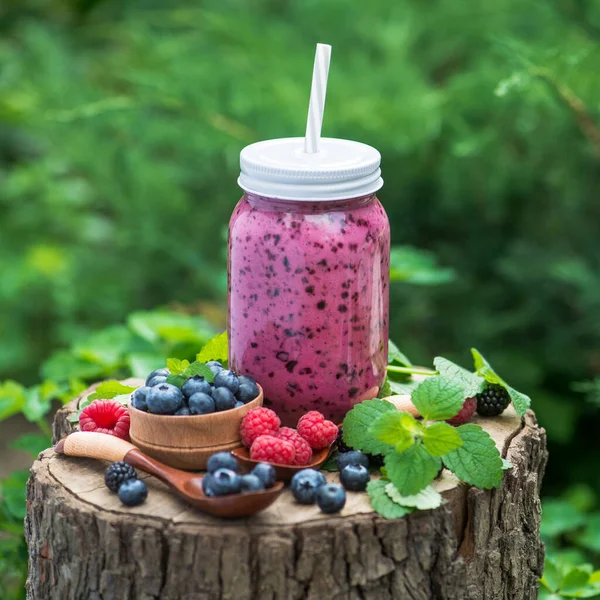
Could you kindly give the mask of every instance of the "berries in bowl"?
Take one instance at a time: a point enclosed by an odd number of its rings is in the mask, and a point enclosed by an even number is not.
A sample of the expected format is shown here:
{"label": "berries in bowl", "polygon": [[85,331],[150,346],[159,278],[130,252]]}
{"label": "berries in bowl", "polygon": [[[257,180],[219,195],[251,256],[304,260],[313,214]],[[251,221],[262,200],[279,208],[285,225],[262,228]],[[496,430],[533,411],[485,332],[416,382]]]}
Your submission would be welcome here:
{"label": "berries in bowl", "polygon": [[221,451],[229,451],[241,445],[240,425],[245,415],[253,409],[261,406],[263,401],[262,389],[251,377],[228,370],[215,360],[195,369],[205,374],[193,373],[172,374],[166,369],[160,369],[149,374],[144,385],[132,392],[129,409],[131,441],[147,454],[173,467],[190,470],[205,469],[210,456]]}
{"label": "berries in bowl", "polygon": [[300,418],[296,429],[281,426],[281,421],[274,411],[265,407],[258,407],[249,411],[242,420],[240,430],[243,446],[231,452],[247,469],[263,461],[275,467],[278,479],[284,481],[290,481],[296,472],[309,468],[317,469],[325,462],[338,435],[338,429],[336,425],[325,419],[323,415],[317,411],[310,411]]}

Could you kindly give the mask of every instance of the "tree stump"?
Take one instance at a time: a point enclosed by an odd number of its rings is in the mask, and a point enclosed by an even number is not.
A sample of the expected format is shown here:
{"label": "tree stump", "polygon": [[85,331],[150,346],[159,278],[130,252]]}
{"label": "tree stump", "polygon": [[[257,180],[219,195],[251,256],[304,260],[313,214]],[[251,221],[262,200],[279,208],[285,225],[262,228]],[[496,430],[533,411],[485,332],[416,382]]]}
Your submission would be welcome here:
{"label": "tree stump", "polygon": [[[366,494],[349,493],[346,507],[340,515],[323,515],[316,507],[296,505],[288,491],[269,509],[251,518],[237,521],[216,519],[196,511],[169,493],[165,485],[144,474],[150,494],[144,505],[128,510],[103,484],[103,462],[57,455],[51,450],[44,451],[33,465],[28,488],[26,535],[29,548],[29,576],[26,593],[29,600],[342,600],[431,600],[534,600],[537,596],[537,581],[542,572],[544,549],[539,537],[540,513],[539,491],[547,457],[544,430],[538,427],[532,411],[520,420],[510,407],[499,419],[476,419],[494,438],[503,456],[512,462],[513,468],[505,473],[502,488],[486,492],[460,484],[447,470],[434,485],[448,501],[436,510],[417,512],[398,520],[385,520],[373,512]],[[55,432],[57,439],[71,430],[67,417],[77,407],[78,398],[56,415]],[[336,482],[337,473],[327,476]]]}

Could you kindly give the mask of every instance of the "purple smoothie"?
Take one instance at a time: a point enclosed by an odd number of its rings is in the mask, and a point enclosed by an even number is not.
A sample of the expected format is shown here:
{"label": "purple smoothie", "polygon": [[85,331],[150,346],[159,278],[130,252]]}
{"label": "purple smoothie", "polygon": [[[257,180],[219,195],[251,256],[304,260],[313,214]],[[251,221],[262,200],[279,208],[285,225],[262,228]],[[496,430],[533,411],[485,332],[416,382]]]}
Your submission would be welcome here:
{"label": "purple smoothie", "polygon": [[285,201],[245,194],[237,205],[230,222],[229,239],[229,363],[235,371],[251,374],[265,389],[265,403],[277,412],[284,425],[295,426],[299,417],[311,410],[318,410],[338,424],[354,404],[376,395],[385,378],[387,359],[388,331],[390,230],[386,213],[375,195],[347,200],[325,201]]}

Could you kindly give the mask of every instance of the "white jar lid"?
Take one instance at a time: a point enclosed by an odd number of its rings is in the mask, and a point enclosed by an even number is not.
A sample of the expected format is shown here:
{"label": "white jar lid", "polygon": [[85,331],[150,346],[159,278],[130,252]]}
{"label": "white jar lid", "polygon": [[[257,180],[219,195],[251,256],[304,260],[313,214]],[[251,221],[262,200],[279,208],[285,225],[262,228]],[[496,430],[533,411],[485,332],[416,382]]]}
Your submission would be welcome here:
{"label": "white jar lid", "polygon": [[240,154],[240,162],[241,172],[238,183],[243,190],[257,195],[280,199],[304,201],[313,200],[334,200],[354,198],[373,194],[383,186],[380,167],[381,155],[375,148],[359,142],[332,138],[320,138],[319,143],[319,152],[311,154],[304,151],[304,138],[283,138],[258,142],[245,147]]}

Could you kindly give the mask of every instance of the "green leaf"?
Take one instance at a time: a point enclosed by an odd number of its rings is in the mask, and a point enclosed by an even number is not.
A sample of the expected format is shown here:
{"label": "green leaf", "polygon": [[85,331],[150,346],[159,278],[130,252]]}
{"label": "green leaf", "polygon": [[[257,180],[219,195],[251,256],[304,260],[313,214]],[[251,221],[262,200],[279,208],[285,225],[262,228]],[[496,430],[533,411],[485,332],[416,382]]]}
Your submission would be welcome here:
{"label": "green leaf", "polygon": [[385,492],[388,482],[380,479],[370,481],[367,486],[367,492],[371,501],[372,508],[380,515],[387,519],[394,519],[403,517],[413,512],[413,508],[404,507],[399,505],[392,501],[390,497]]}
{"label": "green leaf", "polygon": [[29,477],[28,471],[18,470],[11,473],[9,477],[0,482],[0,495],[3,503],[9,513],[15,518],[21,520],[25,518],[26,514],[26,484]]}
{"label": "green leaf", "polygon": [[433,456],[441,457],[454,450],[462,446],[463,442],[457,430],[452,426],[444,422],[435,422],[428,426],[423,433],[423,443],[427,452]]}
{"label": "green leaf", "polygon": [[190,366],[190,362],[187,360],[183,360],[175,358],[169,358],[166,362],[166,367],[169,369],[170,373],[176,375],[183,374],[186,369]]}
{"label": "green leaf", "polygon": [[369,431],[373,438],[389,447],[389,451],[393,447],[399,452],[403,452],[409,448],[415,441],[415,434],[422,429],[422,425],[417,422],[409,413],[397,411],[393,412],[389,411],[379,416],[370,426]]}
{"label": "green leaf", "polygon": [[439,267],[435,255],[427,251],[409,246],[395,246],[391,249],[390,258],[390,281],[409,283],[416,285],[436,285],[448,283],[454,279],[454,273],[452,269]]}
{"label": "green leaf", "polygon": [[40,386],[35,386],[25,390],[25,397],[26,399],[25,404],[22,409],[23,414],[30,422],[34,422],[40,419],[49,412],[51,405],[51,398],[43,399]]}
{"label": "green leaf", "polygon": [[204,363],[205,363],[211,360],[215,360],[221,362],[222,364],[226,364],[228,360],[228,340],[227,333],[226,331],[215,336],[207,342],[195,359]]}
{"label": "green leaf", "polygon": [[529,396],[516,390],[508,385],[493,369],[489,363],[477,349],[473,348],[471,350],[474,360],[475,367],[478,375],[484,377],[487,382],[500,385],[505,388],[511,398],[515,410],[519,416],[523,416],[529,408],[531,404]]}
{"label": "green leaf", "polygon": [[133,377],[145,379],[147,375],[157,369],[161,368],[164,364],[164,356],[160,354],[148,353],[131,353],[126,356],[126,362]]}
{"label": "green leaf", "polygon": [[550,592],[558,592],[563,575],[553,560],[546,558],[543,575],[540,581]]}
{"label": "green leaf", "polygon": [[0,422],[22,411],[26,401],[25,387],[20,384],[11,380],[7,380],[0,385]]}
{"label": "green leaf", "polygon": [[411,395],[416,389],[420,384],[420,382],[412,380],[400,381],[396,381],[393,379],[388,377],[389,387],[391,393],[386,395]]}
{"label": "green leaf", "polygon": [[554,538],[577,529],[586,523],[586,515],[578,510],[569,502],[558,499],[545,499],[542,504],[542,510],[541,535],[545,538]]}
{"label": "green leaf", "polygon": [[422,444],[419,443],[412,446],[406,451],[402,453],[393,452],[385,456],[385,465],[387,469],[388,477],[402,495],[407,496],[416,494],[426,487],[436,476],[442,465],[440,458],[429,455]]}
{"label": "green leaf", "polygon": [[351,447],[372,454],[382,454],[390,450],[390,446],[374,439],[369,430],[372,423],[382,414],[388,412],[397,412],[397,409],[390,403],[383,400],[374,399],[364,401],[353,408],[346,416],[343,423],[343,432],[344,442]]}
{"label": "green leaf", "polygon": [[188,378],[183,375],[179,374],[172,374],[167,376],[166,382],[177,387],[181,389],[187,380],[187,379]]}
{"label": "green leaf", "polygon": [[338,472],[339,470],[337,463],[337,459],[340,454],[338,450],[334,450],[329,456],[325,462],[321,465],[320,469],[325,471],[332,472]]}
{"label": "green leaf", "polygon": [[29,453],[32,457],[36,458],[39,454],[41,452],[45,450],[51,446],[51,439],[47,436],[40,434],[23,434],[8,444],[9,448]]}
{"label": "green leaf", "polygon": [[578,594],[587,583],[590,577],[590,573],[586,570],[580,567],[575,567],[568,571],[568,572],[562,579],[559,589],[562,595],[573,595]]}
{"label": "green leaf", "polygon": [[478,393],[482,391],[485,385],[485,379],[476,374],[472,373],[456,364],[442,357],[436,357],[433,364],[441,376],[447,379],[452,380],[458,383],[462,386],[464,397],[466,399],[474,396]]}
{"label": "green leaf", "polygon": [[462,386],[458,383],[440,376],[434,376],[422,381],[414,391],[411,396],[412,401],[419,411],[424,420],[445,420],[456,416],[461,409],[463,405],[465,398]]}
{"label": "green leaf", "polygon": [[96,388],[95,392],[89,395],[87,399],[88,404],[97,399],[112,399],[119,395],[128,395],[135,391],[138,387],[125,385],[116,380],[110,380],[102,383]]}
{"label": "green leaf", "polygon": [[389,378],[386,376],[384,383],[381,387],[378,394],[378,399],[386,398],[387,397],[393,395],[391,387]]}
{"label": "green leaf", "polygon": [[462,481],[479,488],[488,489],[500,486],[502,479],[502,460],[494,442],[487,432],[477,425],[471,424],[466,424],[455,428],[463,442],[462,446],[444,456],[443,460],[446,467],[450,469]]}
{"label": "green leaf", "polygon": [[390,340],[388,342],[388,364],[397,364],[408,367],[412,366],[412,363],[404,353],[399,350],[395,343]]}
{"label": "green leaf", "polygon": [[214,375],[210,368],[203,363],[199,361],[195,361],[185,369],[183,373],[184,377],[189,378],[195,376],[201,376],[210,383],[214,381]]}
{"label": "green leaf", "polygon": [[442,504],[443,500],[442,496],[433,487],[428,486],[415,495],[407,496],[402,496],[391,481],[385,488],[387,494],[393,502],[402,506],[414,508],[418,510],[428,510],[437,508]]}
{"label": "green leaf", "polygon": [[[578,536],[576,538],[577,543],[584,548],[600,554],[600,513],[596,513],[591,515],[585,515],[585,527],[582,533]],[[544,507],[544,516],[545,514],[545,504]]]}

